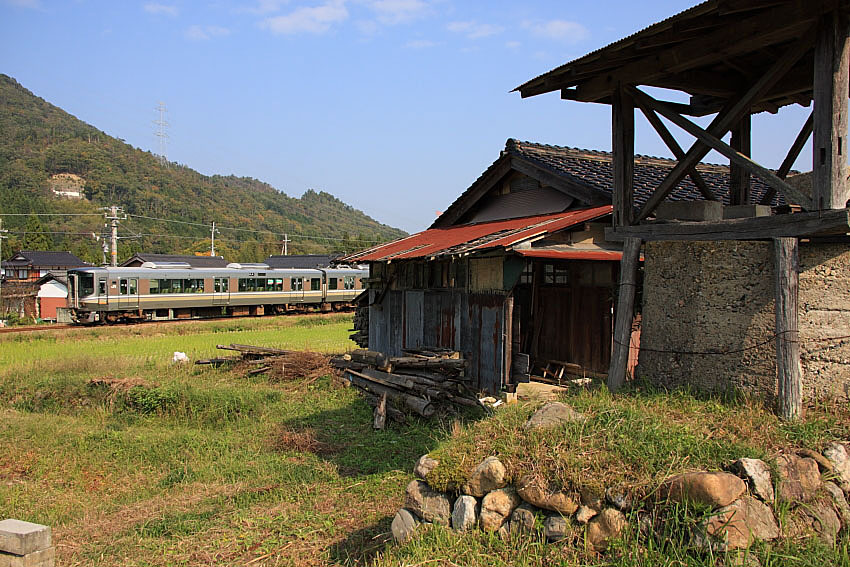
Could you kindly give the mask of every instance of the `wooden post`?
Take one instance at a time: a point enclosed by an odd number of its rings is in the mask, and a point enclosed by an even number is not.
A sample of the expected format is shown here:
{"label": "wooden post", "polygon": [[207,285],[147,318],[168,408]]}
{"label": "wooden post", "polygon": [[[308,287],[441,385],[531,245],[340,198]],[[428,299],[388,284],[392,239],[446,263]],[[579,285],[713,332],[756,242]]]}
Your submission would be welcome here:
{"label": "wooden post", "polygon": [[630,237],[625,239],[623,254],[620,269],[620,275],[618,301],[616,307],[613,351],[607,381],[608,388],[612,391],[618,390],[623,384],[625,380],[628,361],[637,277],[637,272],[641,243],[641,238]]}
{"label": "wooden post", "polygon": [[791,420],[800,418],[802,413],[802,374],[798,330],[798,312],[797,308],[798,290],[798,239],[786,238],[774,238],[775,266],[775,317],[776,351],[778,386],[778,408],[780,416],[785,419]]}
{"label": "wooden post", "polygon": [[[730,163],[730,205],[741,205],[749,203],[750,197],[750,173],[734,161]],[[735,150],[748,157],[752,157],[751,146],[751,114],[746,114],[736,126],[732,129],[731,134],[730,144]]]}
{"label": "wooden post", "polygon": [[848,119],[848,65],[850,61],[848,46],[848,20],[846,15],[836,11],[823,17],[819,25],[814,54],[813,185],[813,206],[819,210],[844,208],[848,199],[848,191],[845,183],[847,158],[846,154]]}
{"label": "wooden post", "polygon": [[612,142],[613,164],[613,227],[632,226],[634,219],[633,171],[634,167],[634,103],[623,87],[618,87],[613,94],[612,109]]}

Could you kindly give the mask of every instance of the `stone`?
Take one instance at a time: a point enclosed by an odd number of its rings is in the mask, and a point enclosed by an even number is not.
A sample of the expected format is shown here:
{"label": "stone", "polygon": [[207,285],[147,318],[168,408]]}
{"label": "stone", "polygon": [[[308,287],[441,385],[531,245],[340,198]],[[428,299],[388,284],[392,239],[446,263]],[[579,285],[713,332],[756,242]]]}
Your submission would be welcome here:
{"label": "stone", "polygon": [[394,540],[398,543],[403,543],[412,537],[413,533],[419,525],[419,523],[415,516],[407,509],[401,508],[396,514],[391,523],[391,530]]}
{"label": "stone", "polygon": [[427,522],[432,522],[448,526],[451,515],[451,506],[447,495],[441,492],[431,489],[424,481],[418,480],[412,480],[408,485],[406,491],[404,507],[408,509]]}
{"label": "stone", "polygon": [[507,486],[505,466],[496,457],[490,456],[485,459],[474,468],[469,478],[462,488],[462,493],[476,497],[482,497],[490,492]]}
{"label": "stone", "polygon": [[734,463],[733,468],[747,480],[753,494],[765,502],[773,502],[775,497],[772,479],[769,467],[760,459],[742,458]]}
{"label": "stone", "polygon": [[747,218],[766,216],[771,216],[771,207],[766,205],[759,205],[747,204],[745,205],[741,205],[727,206],[723,207],[723,219]]}
{"label": "stone", "polygon": [[475,497],[467,495],[461,495],[455,502],[452,514],[452,527],[458,531],[466,531],[475,527],[478,523],[479,503]]}
{"label": "stone", "polygon": [[814,459],[818,465],[821,473],[831,474],[834,470],[834,467],[831,461],[824,456],[810,449],[802,448],[796,451],[797,455],[801,457]]}
{"label": "stone", "polygon": [[845,530],[850,529],[850,506],[848,503],[844,493],[839,486],[832,482],[824,482],[823,487],[831,499],[841,521],[841,523]]}
{"label": "stone", "polygon": [[838,486],[847,494],[850,495],[850,455],[845,446],[839,443],[832,442],[824,449],[823,454],[833,465],[833,473],[835,474]]}
{"label": "stone", "polygon": [[799,506],[792,511],[790,521],[786,523],[786,537],[798,538],[816,536],[829,545],[834,545],[836,536],[841,528],[840,521],[836,512],[827,502],[817,501],[804,506]]}
{"label": "stone", "polygon": [[537,509],[533,506],[527,503],[522,503],[514,509],[510,517],[510,530],[516,533],[529,533],[534,531],[535,527],[537,513]]}
{"label": "stone", "polygon": [[428,474],[432,471],[439,465],[439,461],[432,458],[427,454],[420,457],[414,469],[414,473],[419,479],[425,480]]}
{"label": "stone", "polygon": [[580,489],[580,501],[583,506],[586,506],[598,512],[603,509],[605,502],[605,495],[595,490],[587,488]]}
{"label": "stone", "polygon": [[44,550],[52,546],[52,536],[51,527],[15,519],[0,520],[0,551],[21,556]]}
{"label": "stone", "polygon": [[560,541],[566,538],[569,531],[569,527],[568,520],[559,514],[554,514],[546,517],[544,521],[544,536],[547,541],[551,543]]}
{"label": "stone", "polygon": [[517,490],[521,498],[534,506],[568,516],[573,514],[578,509],[578,505],[571,494],[553,487],[546,481],[535,475],[526,475],[521,477],[517,485]]}
{"label": "stone", "polygon": [[484,531],[497,532],[508,519],[521,502],[520,498],[512,488],[503,488],[488,493],[484,498],[481,505],[480,522],[481,527]]}
{"label": "stone", "polygon": [[575,518],[579,524],[587,524],[592,518],[598,514],[597,510],[594,509],[583,505],[578,508]]}
{"label": "stone", "polygon": [[786,502],[808,502],[812,500],[821,484],[820,473],[817,462],[810,458],[804,458],[794,455],[784,454],[777,457],[777,469],[779,478],[776,497]]}
{"label": "stone", "polygon": [[549,401],[557,399],[560,396],[569,392],[568,388],[537,382],[527,382],[517,384],[516,393],[519,401]]}
{"label": "stone", "polygon": [[596,551],[604,551],[607,547],[610,540],[619,536],[626,525],[626,516],[621,512],[613,508],[606,508],[591,520],[587,525],[586,537],[589,545]]}
{"label": "stone", "polygon": [[574,410],[569,406],[561,402],[548,402],[540,408],[529,418],[524,427],[527,429],[547,429],[558,426],[563,423],[580,421],[585,419],[584,415]]}
{"label": "stone", "polygon": [[658,205],[656,212],[656,218],[660,220],[712,221],[720,221],[723,217],[723,204],[719,201],[698,200],[686,201],[673,201],[667,200]]}
{"label": "stone", "polygon": [[683,502],[687,500],[716,507],[727,506],[736,500],[746,489],[745,482],[731,473],[721,472],[692,472],[677,475],[668,479],[659,487],[658,496],[662,500],[666,499],[676,502]]}
{"label": "stone", "polygon": [[[628,512],[631,508],[631,498],[625,493],[608,487],[605,492],[605,502],[610,506],[622,512]],[[600,506],[597,510],[601,510]]]}
{"label": "stone", "polygon": [[712,515],[704,525],[703,540],[699,546],[704,547],[710,547],[717,551],[724,551],[747,548],[756,540],[770,541],[779,537],[780,533],[778,524],[770,508],[760,501],[747,495],[731,504],[718,510],[716,514]]}
{"label": "stone", "polygon": [[0,567],[54,567],[55,563],[55,546],[50,547],[21,556],[0,552]]}

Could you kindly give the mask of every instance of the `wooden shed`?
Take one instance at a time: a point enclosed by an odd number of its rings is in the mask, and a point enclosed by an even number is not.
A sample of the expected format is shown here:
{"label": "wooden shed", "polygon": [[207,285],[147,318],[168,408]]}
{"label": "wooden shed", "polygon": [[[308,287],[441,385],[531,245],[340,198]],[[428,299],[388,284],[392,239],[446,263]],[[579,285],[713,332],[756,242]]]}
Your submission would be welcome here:
{"label": "wooden shed", "polygon": [[[611,360],[613,316],[621,256],[621,243],[606,240],[604,229],[611,224],[614,173],[611,153],[509,140],[498,158],[426,231],[345,257],[340,261],[370,263],[369,289],[365,299],[369,315],[356,318],[362,323],[368,320],[368,347],[397,357],[404,349],[425,346],[447,347],[465,353],[476,388],[493,393],[527,378],[530,370],[541,376],[552,374],[594,375],[607,372]],[[675,161],[645,156],[634,157],[637,199],[644,200],[650,197],[652,187],[675,167]],[[729,184],[729,172],[726,166],[699,164],[700,180],[717,191]],[[684,200],[699,196],[699,187],[689,178],[675,187],[674,198]],[[762,198],[770,187],[754,180],[754,191]],[[636,323],[630,310],[629,324]]]}

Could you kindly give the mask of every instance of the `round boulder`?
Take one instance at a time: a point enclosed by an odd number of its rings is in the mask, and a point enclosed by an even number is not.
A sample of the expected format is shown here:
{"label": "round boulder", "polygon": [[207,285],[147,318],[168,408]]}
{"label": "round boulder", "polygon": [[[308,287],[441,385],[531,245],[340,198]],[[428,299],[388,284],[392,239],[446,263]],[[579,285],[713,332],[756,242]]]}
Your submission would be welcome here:
{"label": "round boulder", "polygon": [[495,456],[490,456],[485,459],[475,467],[466,483],[462,487],[462,493],[476,497],[482,497],[489,492],[506,486],[506,471],[504,465]]}
{"label": "round boulder", "polygon": [[408,485],[406,491],[404,507],[408,509],[427,522],[431,522],[445,525],[449,525],[449,521],[451,516],[451,507],[450,502],[446,494],[431,489],[425,481],[417,480],[413,480]]}

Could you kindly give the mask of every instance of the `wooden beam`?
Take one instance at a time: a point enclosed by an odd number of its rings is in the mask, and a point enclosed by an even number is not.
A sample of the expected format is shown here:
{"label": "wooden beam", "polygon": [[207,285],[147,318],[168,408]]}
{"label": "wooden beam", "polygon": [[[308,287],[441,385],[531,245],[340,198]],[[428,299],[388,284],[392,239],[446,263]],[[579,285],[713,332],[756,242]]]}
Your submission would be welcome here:
{"label": "wooden beam", "polygon": [[[655,111],[645,105],[641,99],[635,99],[636,103],[644,115],[677,159],[682,160],[686,154],[677,141],[655,112]],[[719,200],[713,192],[708,186],[696,168],[692,168],[688,173],[694,183],[706,199],[711,200]]]}
{"label": "wooden beam", "polygon": [[632,225],[634,220],[634,102],[631,98],[622,87],[616,90],[613,96],[612,113],[613,188],[613,223],[615,227]]}
{"label": "wooden beam", "polygon": [[[719,113],[708,127],[707,132],[718,138],[723,136],[728,130],[746,114],[756,101],[785,75],[788,70],[799,60],[812,44],[814,29],[813,28],[797,41],[736,101],[732,101]],[[650,215],[678,184],[687,172],[699,162],[709,151],[708,147],[697,141],[662,182],[645,204],[638,215],[638,219],[643,219]]]}
{"label": "wooden beam", "polygon": [[611,359],[607,381],[608,388],[612,391],[617,391],[625,382],[630,346],[631,330],[634,314],[634,303],[637,281],[637,273],[641,243],[640,238],[626,238],[620,268],[620,274],[618,300],[616,307],[613,351]]}
{"label": "wooden beam", "polygon": [[802,371],[800,353],[798,326],[798,240],[794,238],[775,238],[774,243],[775,271],[775,314],[776,356],[778,387],[778,410],[781,417],[788,420],[795,420],[802,417]]}
{"label": "wooden beam", "polygon": [[[750,172],[735,161],[730,160],[730,205],[740,205],[749,203],[751,187],[750,178]],[[731,133],[730,146],[739,153],[748,157],[752,156],[751,145],[751,116],[748,112],[732,129]]]}
{"label": "wooden beam", "polygon": [[634,96],[697,138],[708,148],[713,149],[724,155],[738,165],[749,174],[755,175],[785,196],[787,202],[799,204],[806,209],[811,209],[811,199],[799,190],[780,179],[770,170],[753,161],[696,124],[667,108],[661,103],[637,89],[632,89]]}
{"label": "wooden beam", "polygon": [[[798,134],[788,153],[777,171],[777,177],[784,180],[787,176],[813,131],[813,113],[811,113]],[[769,188],[761,199],[760,204],[765,205],[770,205],[776,193],[775,189]]]}
{"label": "wooden beam", "polygon": [[640,225],[610,229],[606,229],[606,239],[612,241],[621,241],[632,236],[646,241],[663,240],[758,240],[779,237],[802,237],[820,234],[844,234],[850,232],[850,209],[837,210],[724,220],[711,222],[691,222],[687,221],[667,222],[650,222]]}
{"label": "wooden beam", "polygon": [[848,65],[850,61],[850,42],[848,38],[848,16],[839,9],[821,18],[815,47],[814,66],[814,118],[812,195],[815,207],[822,210],[844,208],[848,200],[848,189],[846,185],[848,109]]}

